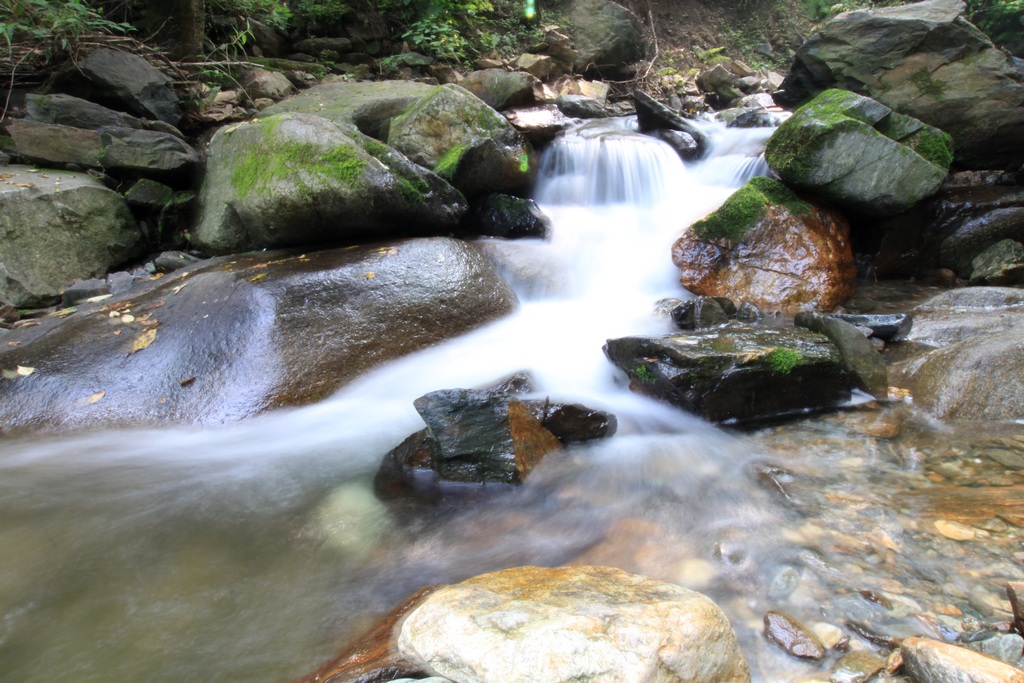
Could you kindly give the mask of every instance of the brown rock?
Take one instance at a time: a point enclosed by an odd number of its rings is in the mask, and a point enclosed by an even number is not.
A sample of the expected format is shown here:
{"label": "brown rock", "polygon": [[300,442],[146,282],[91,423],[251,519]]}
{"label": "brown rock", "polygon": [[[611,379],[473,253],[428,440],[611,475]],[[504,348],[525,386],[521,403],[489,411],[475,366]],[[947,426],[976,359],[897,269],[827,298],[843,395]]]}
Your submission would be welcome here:
{"label": "brown rock", "polygon": [[794,618],[781,612],[769,611],[764,615],[764,635],[766,639],[775,644],[792,656],[807,659],[819,660],[824,658],[825,650],[816,637]]}
{"label": "brown rock", "polygon": [[1024,635],[1024,582],[1012,582],[1007,585],[1007,594],[1014,616],[1014,627],[1018,633]]}
{"label": "brown rock", "polygon": [[904,640],[901,647],[905,671],[913,683],[1024,683],[1024,671],[986,655],[961,647],[929,639],[912,637]]}

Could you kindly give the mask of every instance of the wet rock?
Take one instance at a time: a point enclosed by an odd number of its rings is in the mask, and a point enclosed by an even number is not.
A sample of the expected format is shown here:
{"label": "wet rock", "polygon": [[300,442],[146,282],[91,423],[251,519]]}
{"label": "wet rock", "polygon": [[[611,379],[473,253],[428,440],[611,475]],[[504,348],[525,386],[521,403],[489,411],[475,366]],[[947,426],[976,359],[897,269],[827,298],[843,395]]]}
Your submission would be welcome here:
{"label": "wet rock", "polygon": [[140,254],[143,247],[140,233],[135,226],[127,206],[119,195],[85,174],[59,171],[31,172],[28,166],[10,165],[3,168],[8,182],[0,185],[0,301],[24,308],[44,306],[57,300],[62,290],[74,281],[102,275],[110,269]]}
{"label": "wet rock", "polygon": [[806,659],[819,660],[824,658],[825,650],[816,637],[794,618],[781,612],[769,611],[764,615],[764,635],[766,639],[775,644],[792,656]]}
{"label": "wet rock", "polygon": [[523,238],[545,238],[550,228],[550,222],[533,200],[499,194],[490,194],[476,204],[469,220],[471,224],[470,230],[474,235],[499,237],[508,239]]}
{"label": "wet rock", "polygon": [[829,22],[797,50],[795,62],[776,99],[786,104],[796,104],[825,89],[838,87],[866,94],[894,110],[916,118],[953,135],[957,164],[971,168],[1018,168],[1024,160],[1024,83],[1011,59],[962,16],[967,6],[958,0],[931,0],[899,6],[841,13]]}
{"label": "wet rock", "polygon": [[455,85],[444,85],[418,101],[391,123],[387,143],[404,154],[412,161],[436,172],[470,198],[489,192],[508,192],[527,186],[535,176],[535,160],[532,148],[506,119],[469,92]]}
{"label": "wet rock", "polygon": [[539,86],[538,78],[523,71],[509,71],[499,68],[474,71],[467,74],[459,84],[463,88],[479,98],[490,107],[499,111],[509,108],[534,104],[534,89]]}
{"label": "wet rock", "polygon": [[416,400],[414,404],[427,426],[432,469],[445,481],[485,483],[521,483],[537,463],[548,454],[561,448],[561,444],[527,409],[519,400],[504,394],[474,390],[447,390],[430,393]]}
{"label": "wet rock", "polygon": [[592,409],[580,404],[569,404],[532,399],[522,401],[532,415],[563,444],[577,443],[610,437],[617,431],[617,421],[616,416],[605,411]]}
{"label": "wet rock", "polygon": [[763,176],[753,179],[726,200],[722,207],[691,227],[673,246],[672,259],[680,269],[680,283],[695,295],[730,296],[772,310],[829,310],[852,296],[855,269],[847,222],[838,212],[802,200],[777,181]]}
{"label": "wet rock", "polygon": [[1024,634],[1024,582],[1011,582],[1007,584],[1006,590],[1013,614],[1014,622],[1014,626],[1018,633]]}
{"label": "wet rock", "polygon": [[849,399],[850,382],[836,348],[823,336],[796,328],[727,328],[661,337],[628,337],[609,340],[604,347],[606,355],[630,377],[630,390],[662,400],[716,422],[740,422],[809,410],[828,409]]}
{"label": "wet rock", "polygon": [[1024,671],[987,656],[968,649],[934,640],[914,637],[905,639],[901,646],[904,668],[913,683],[1024,683]]}
{"label": "wet rock", "polygon": [[403,113],[412,103],[431,93],[436,86],[410,81],[357,82],[348,81],[327,83],[314,86],[263,110],[261,114],[266,117],[284,113],[312,113],[334,122],[354,125],[363,133],[379,140],[386,140],[391,120]]}
{"label": "wet rock", "polygon": [[99,296],[109,295],[112,291],[109,283],[106,279],[98,278],[93,278],[76,282],[68,286],[62,293],[61,302],[62,306],[73,306],[88,299]]}
{"label": "wet rock", "polygon": [[800,108],[775,131],[766,146],[765,158],[772,170],[789,186],[815,193],[844,208],[879,217],[899,214],[939,191],[952,159],[952,144],[948,135],[919,121],[900,115],[876,101],[841,90],[828,90]]}
{"label": "wet rock", "polygon": [[888,391],[888,379],[885,361],[870,342],[854,325],[835,317],[821,316],[807,312],[800,312],[795,318],[795,324],[825,335],[836,345],[842,358],[844,366],[859,388],[879,399],[886,399]]}
{"label": "wet rock", "polygon": [[161,253],[154,259],[154,263],[161,272],[171,272],[198,263],[200,259],[187,253],[179,251],[166,251]]}
{"label": "wet rock", "polygon": [[751,680],[732,628],[718,607],[704,596],[680,587],[605,567],[577,567],[559,568],[521,567],[479,576],[437,591],[411,612],[402,625],[399,640],[399,652],[428,672],[459,680],[501,681],[511,683],[539,680],[554,682],[577,680],[639,681],[644,680],[739,683]]}
{"label": "wet rock", "polygon": [[94,130],[106,126],[141,129],[145,127],[143,121],[133,116],[113,110],[83,99],[63,94],[28,94],[26,100],[27,118],[37,122]]}
{"label": "wet rock", "polygon": [[699,151],[690,159],[702,158],[708,149],[708,142],[704,133],[686,119],[641,90],[634,90],[633,99],[637,114],[637,120],[640,131],[645,133],[660,130],[669,130],[682,132],[690,136],[696,143]]}
{"label": "wet rock", "polygon": [[913,316],[905,314],[858,314],[836,313],[829,316],[846,322],[857,327],[870,329],[873,337],[889,342],[900,341],[908,335],[913,326]]}
{"label": "wet rock", "polygon": [[972,648],[982,653],[1016,667],[1020,667],[1022,656],[1024,652],[1024,637],[1015,633],[1010,634],[1002,634],[980,641]]}
{"label": "wet rock", "polygon": [[561,94],[556,98],[555,103],[558,108],[568,117],[585,119],[600,118],[607,118],[612,114],[601,104],[596,100],[590,97],[579,94]]}
{"label": "wet rock", "polygon": [[430,595],[443,586],[437,585],[423,588],[411,595],[348,646],[335,658],[295,683],[351,683],[355,681],[384,680],[390,681],[406,675],[422,681],[423,672],[421,667],[413,664],[398,653],[396,627],[406,615],[418,607]]}
{"label": "wet rock", "polygon": [[83,59],[76,62],[74,69],[65,74],[65,88],[72,94],[143,118],[159,120],[177,126],[181,118],[181,111],[172,80],[141,57],[132,53],[100,48],[93,51]]}
{"label": "wet rock", "polygon": [[1011,285],[1024,283],[1024,245],[1017,241],[1006,239],[995,243],[973,259],[970,280],[971,285],[987,284],[994,285]]}
{"label": "wet rock", "polygon": [[868,652],[856,651],[843,656],[834,666],[829,678],[830,683],[864,683],[884,669],[886,664],[885,660]]}
{"label": "wet rock", "polygon": [[705,329],[722,325],[728,322],[729,318],[721,303],[716,298],[702,296],[681,303],[670,311],[673,320],[680,329],[687,330]]}
{"label": "wet rock", "polygon": [[194,246],[211,253],[227,253],[256,248],[338,243],[359,237],[438,232],[455,227],[467,209],[463,198],[444,180],[348,125],[305,114],[283,114],[221,129],[210,144],[207,174],[202,193],[200,221],[192,233]]}
{"label": "wet rock", "polygon": [[505,112],[505,116],[515,129],[521,133],[532,145],[542,145],[552,140],[561,132],[579,122],[569,118],[554,104],[532,106],[512,109]]}
{"label": "wet rock", "polygon": [[907,340],[937,347],[943,347],[983,335],[1009,331],[1024,325],[1024,290],[1006,287],[972,287],[952,290],[935,296],[914,309],[914,326],[907,336]]}
{"label": "wet rock", "polygon": [[684,161],[694,161],[698,160],[703,156],[703,152],[698,142],[689,134],[681,131],[671,130],[659,130],[653,132],[652,136],[657,138],[669,144]]}
{"label": "wet rock", "polygon": [[[0,348],[0,369],[25,364],[38,370],[24,381],[0,382],[0,427],[6,429],[70,429],[87,426],[125,426],[155,423],[216,424],[238,421],[276,407],[314,404],[372,367],[463,333],[512,311],[516,298],[491,264],[469,245],[448,237],[395,241],[313,253],[263,252],[253,255],[220,259],[161,278],[134,294],[83,307],[64,319],[53,316],[41,319],[38,326],[10,331],[7,337],[20,345]],[[89,404],[88,397],[105,390],[103,399]]]}

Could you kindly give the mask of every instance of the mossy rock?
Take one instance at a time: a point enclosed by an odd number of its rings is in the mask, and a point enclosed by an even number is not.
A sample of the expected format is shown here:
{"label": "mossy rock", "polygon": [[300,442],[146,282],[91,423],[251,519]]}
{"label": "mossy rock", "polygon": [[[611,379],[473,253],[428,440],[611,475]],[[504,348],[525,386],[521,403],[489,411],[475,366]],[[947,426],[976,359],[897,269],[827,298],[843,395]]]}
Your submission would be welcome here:
{"label": "mossy rock", "polygon": [[693,225],[691,229],[704,240],[724,239],[739,242],[749,230],[757,225],[767,214],[770,207],[780,205],[799,215],[806,214],[812,210],[811,205],[799,198],[794,192],[778,181],[768,177],[760,176],[752,179],[728,198],[721,207]]}
{"label": "mossy rock", "polygon": [[217,254],[256,248],[335,244],[362,237],[436,233],[454,228],[467,208],[464,198],[440,177],[412,163],[383,144],[360,133],[354,126],[334,123],[320,117],[301,114],[283,114],[221,129],[211,142],[207,176],[201,196],[201,219],[192,236],[195,246]]}
{"label": "mossy rock", "polygon": [[468,91],[456,85],[445,85],[437,88],[427,96],[415,102],[401,115],[392,120],[387,143],[413,161],[442,175],[469,198],[490,192],[513,191],[526,187],[534,179],[536,166],[532,147],[508,122],[503,116]]}
{"label": "mossy rock", "polygon": [[799,109],[775,131],[766,146],[766,161],[786,184],[818,194],[844,208],[875,216],[898,215],[939,190],[952,160],[952,139],[945,133],[913,119],[893,114],[889,108],[871,99],[841,90],[827,90]]}

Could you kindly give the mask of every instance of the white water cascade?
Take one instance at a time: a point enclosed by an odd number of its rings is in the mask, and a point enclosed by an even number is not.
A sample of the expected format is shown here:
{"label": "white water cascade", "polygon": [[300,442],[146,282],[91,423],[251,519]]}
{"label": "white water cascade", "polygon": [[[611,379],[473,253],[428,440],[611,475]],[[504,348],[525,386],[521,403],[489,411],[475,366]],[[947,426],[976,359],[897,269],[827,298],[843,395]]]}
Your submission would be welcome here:
{"label": "white water cascade", "polygon": [[[778,513],[740,474],[749,456],[737,439],[677,410],[632,395],[601,351],[607,338],[668,331],[667,318],[652,314],[659,299],[684,296],[670,259],[670,245],[688,225],[714,208],[748,177],[766,171],[758,156],[767,132],[706,125],[715,148],[707,161],[685,166],[666,144],[636,133],[624,122],[611,130],[584,126],[546,151],[536,198],[554,226],[550,239],[481,244],[505,271],[522,299],[517,313],[456,340],[415,354],[371,372],[320,405],[278,412],[221,429],[151,429],[0,442],[0,682],[84,681],[284,681],[314,668],[343,642],[418,587],[511,566],[566,563],[582,556],[700,588],[725,590],[708,575],[714,544],[739,535],[757,538]],[[486,386],[523,369],[531,372],[539,395],[611,411],[619,417],[619,435],[539,470],[526,486],[466,510],[448,509],[397,517],[373,498],[369,482],[384,453],[422,425],[411,402],[429,390]],[[610,541],[618,525],[641,518],[659,522],[681,540],[671,561],[649,563]],[[667,519],[667,501],[687,501]]]}

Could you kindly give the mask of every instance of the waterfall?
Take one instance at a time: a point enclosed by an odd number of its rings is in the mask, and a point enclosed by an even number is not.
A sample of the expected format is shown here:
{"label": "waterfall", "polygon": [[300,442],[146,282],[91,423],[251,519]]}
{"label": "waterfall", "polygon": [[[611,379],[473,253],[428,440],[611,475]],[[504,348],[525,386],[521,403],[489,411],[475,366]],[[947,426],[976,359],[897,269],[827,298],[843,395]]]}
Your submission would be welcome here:
{"label": "waterfall", "polygon": [[[512,565],[565,563],[598,540],[615,519],[657,508],[664,496],[694,501],[682,523],[702,530],[692,538],[694,554],[705,553],[712,529],[771,522],[756,494],[722,479],[748,456],[730,437],[689,415],[632,394],[600,350],[608,337],[666,332],[668,320],[652,313],[662,297],[685,297],[670,259],[670,244],[688,225],[714,208],[751,174],[766,172],[756,150],[765,133],[711,127],[715,146],[708,160],[686,167],[666,144],[637,133],[631,120],[583,126],[553,144],[543,157],[536,197],[553,224],[551,239],[480,243],[510,274],[517,259],[541,265],[535,277],[513,277],[522,303],[516,313],[453,341],[411,355],[370,372],[318,405],[275,413],[220,429],[171,428],[92,433],[56,438],[0,441],[0,682],[53,680],[274,681],[293,679],[333,652],[342,635],[365,626],[359,615],[381,613],[419,586]],[[422,425],[411,401],[430,390],[486,386],[524,369],[534,376],[538,395],[612,411],[619,417],[620,435],[538,474],[537,481],[483,511],[424,518],[411,530],[400,525],[369,492],[369,480],[386,451]],[[518,515],[527,521],[502,540],[486,524],[508,529]]]}

